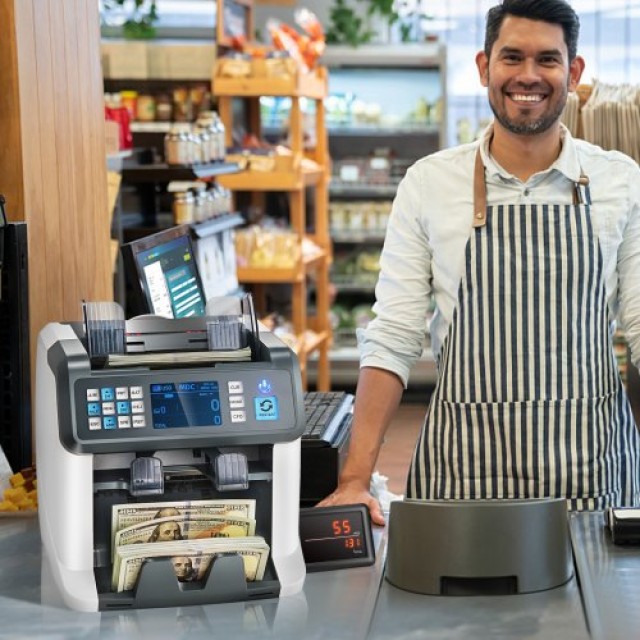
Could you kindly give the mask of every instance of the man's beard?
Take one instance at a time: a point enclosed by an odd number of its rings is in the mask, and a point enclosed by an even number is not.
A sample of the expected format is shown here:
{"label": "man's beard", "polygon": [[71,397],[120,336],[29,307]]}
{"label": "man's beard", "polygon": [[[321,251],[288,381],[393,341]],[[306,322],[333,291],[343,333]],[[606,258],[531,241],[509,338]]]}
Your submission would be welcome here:
{"label": "man's beard", "polygon": [[553,109],[536,120],[520,122],[510,119],[507,115],[505,108],[503,113],[500,113],[494,104],[489,93],[489,103],[494,116],[501,126],[510,132],[519,135],[533,135],[545,132],[553,126],[560,118],[565,106],[568,92],[566,90],[563,97],[555,104]]}

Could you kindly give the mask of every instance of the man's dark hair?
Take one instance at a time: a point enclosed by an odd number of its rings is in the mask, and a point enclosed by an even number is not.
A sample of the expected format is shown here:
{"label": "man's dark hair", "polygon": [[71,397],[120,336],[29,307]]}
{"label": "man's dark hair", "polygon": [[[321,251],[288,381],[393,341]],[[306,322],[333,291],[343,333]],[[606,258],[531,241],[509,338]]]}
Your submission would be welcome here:
{"label": "man's dark hair", "polygon": [[493,7],[487,12],[484,51],[489,59],[491,50],[499,35],[500,29],[505,18],[509,15],[534,20],[538,20],[562,26],[570,63],[576,56],[580,25],[579,18],[569,3],[564,0],[504,0],[500,4]]}

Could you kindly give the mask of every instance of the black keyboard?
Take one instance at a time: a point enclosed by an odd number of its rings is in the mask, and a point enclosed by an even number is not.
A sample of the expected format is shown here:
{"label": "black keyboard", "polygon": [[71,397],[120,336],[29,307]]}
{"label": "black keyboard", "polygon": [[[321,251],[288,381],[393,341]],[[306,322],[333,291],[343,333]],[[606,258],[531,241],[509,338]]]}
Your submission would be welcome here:
{"label": "black keyboard", "polygon": [[302,438],[307,441],[316,441],[320,444],[324,442],[331,444],[339,432],[346,416],[351,413],[351,409],[353,402],[353,395],[342,391],[333,392],[306,392],[304,397],[306,426]]}

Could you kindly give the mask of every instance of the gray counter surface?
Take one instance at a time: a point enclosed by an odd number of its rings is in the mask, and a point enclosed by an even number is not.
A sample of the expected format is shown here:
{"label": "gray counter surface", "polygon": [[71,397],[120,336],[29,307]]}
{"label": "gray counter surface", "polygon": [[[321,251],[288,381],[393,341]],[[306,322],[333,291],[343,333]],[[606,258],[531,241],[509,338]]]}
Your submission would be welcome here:
{"label": "gray counter surface", "polygon": [[[375,537],[379,552],[375,566],[309,574],[303,592],[293,597],[252,602],[175,608],[81,613],[66,609],[60,602],[49,580],[46,564],[42,562],[37,518],[0,518],[0,638],[150,638],[154,639],[247,638],[291,638],[333,640],[341,638],[407,639],[508,638],[580,639],[589,637],[587,624],[591,627],[591,637],[608,639],[640,637],[640,547],[616,547],[610,543],[602,525],[602,514],[571,515],[570,523],[580,581],[575,578],[561,588],[534,594],[507,596],[444,597],[415,595],[399,590],[383,580],[385,530],[377,530]],[[585,617],[583,601],[588,609]]]}

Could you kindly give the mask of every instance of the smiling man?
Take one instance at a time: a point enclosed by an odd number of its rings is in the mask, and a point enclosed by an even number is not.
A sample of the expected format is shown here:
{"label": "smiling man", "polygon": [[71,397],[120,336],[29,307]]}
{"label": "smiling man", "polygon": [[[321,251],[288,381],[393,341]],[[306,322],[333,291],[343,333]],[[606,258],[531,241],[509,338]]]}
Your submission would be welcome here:
{"label": "smiling man", "polygon": [[640,438],[618,373],[611,338],[616,321],[624,328],[636,367],[640,361],[640,170],[632,159],[573,138],[559,120],[568,95],[578,85],[585,63],[577,54],[579,18],[565,0],[506,0],[488,11],[484,50],[477,54],[476,63],[495,118],[478,142],[442,151],[422,159],[409,169],[395,197],[382,255],[374,309],[376,317],[360,335],[361,362],[350,450],[337,490],[320,504],[367,503],[375,523],[385,522],[378,503],[369,493],[370,478],[385,431],[397,408],[412,365],[421,354],[429,299],[434,298],[436,310],[430,325],[431,344],[438,366],[438,376],[409,472],[407,496],[420,499],[565,497],[572,509],[600,509],[610,505],[632,505],[640,502]]}

